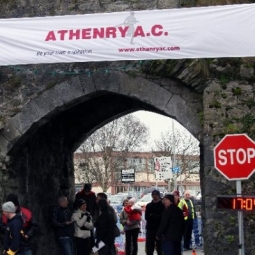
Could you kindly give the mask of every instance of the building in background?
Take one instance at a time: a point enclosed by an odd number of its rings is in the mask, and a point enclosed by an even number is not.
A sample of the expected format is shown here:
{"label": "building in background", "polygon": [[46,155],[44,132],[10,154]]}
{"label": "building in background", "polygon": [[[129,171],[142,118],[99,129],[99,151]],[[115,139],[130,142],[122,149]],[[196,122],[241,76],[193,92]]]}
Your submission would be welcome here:
{"label": "building in background", "polygon": [[[154,158],[164,156],[167,154],[163,152],[120,152],[111,150],[109,162],[108,166],[110,173],[108,176],[108,186],[107,193],[115,194],[119,192],[128,192],[128,187],[130,192],[141,192],[146,188],[153,186],[168,188],[168,180],[155,180],[155,173]],[[93,152],[74,153],[75,183],[77,188],[82,187],[83,183],[89,182],[93,182],[93,190],[96,192],[100,192],[103,190],[96,178],[103,178],[104,174],[105,168],[102,164],[102,158],[105,154],[102,152],[91,153]],[[186,155],[184,159],[182,155],[175,155],[176,164],[180,169],[182,173],[177,173],[174,177],[176,180],[178,189],[183,190],[187,189],[196,191],[200,191],[199,166],[199,156]],[[135,182],[127,184],[121,182],[121,169],[135,169]],[[96,170],[100,172],[102,176],[96,177],[97,173],[94,173],[92,168],[97,168]],[[90,163],[92,158],[94,163]],[[173,184],[175,180],[171,180]]]}

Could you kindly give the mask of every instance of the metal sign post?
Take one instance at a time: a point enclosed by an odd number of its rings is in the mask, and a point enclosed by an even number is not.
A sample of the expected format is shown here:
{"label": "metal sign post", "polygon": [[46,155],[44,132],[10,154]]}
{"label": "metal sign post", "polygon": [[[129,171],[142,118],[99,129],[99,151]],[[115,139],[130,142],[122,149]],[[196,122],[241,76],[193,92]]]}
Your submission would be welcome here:
{"label": "metal sign post", "polygon": [[[245,255],[244,244],[244,239],[243,222],[243,211],[238,211],[238,221],[239,235],[238,254],[241,255]],[[236,182],[236,187],[237,197],[241,197],[242,193],[241,184],[241,182],[242,181],[238,180]]]}

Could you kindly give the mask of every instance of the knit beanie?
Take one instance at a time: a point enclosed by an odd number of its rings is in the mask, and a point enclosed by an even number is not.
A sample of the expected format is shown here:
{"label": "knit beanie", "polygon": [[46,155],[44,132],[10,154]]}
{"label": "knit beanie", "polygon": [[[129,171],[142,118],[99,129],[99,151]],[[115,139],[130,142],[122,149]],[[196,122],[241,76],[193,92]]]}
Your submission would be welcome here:
{"label": "knit beanie", "polygon": [[16,209],[15,205],[14,204],[14,203],[9,201],[9,202],[4,203],[2,206],[2,210],[6,212],[15,213]]}
{"label": "knit beanie", "polygon": [[135,203],[136,202],[135,198],[131,198],[130,200],[129,198],[129,202],[131,202]]}
{"label": "knit beanie", "polygon": [[173,204],[174,202],[174,196],[171,194],[167,194],[163,197],[165,198],[172,202]]}
{"label": "knit beanie", "polygon": [[177,190],[176,189],[173,193],[173,195],[175,195],[180,196],[180,192]]}
{"label": "knit beanie", "polygon": [[77,207],[79,208],[84,204],[86,204],[86,201],[82,199],[78,199],[76,203]]}
{"label": "knit beanie", "polygon": [[160,197],[161,197],[160,194],[160,192],[159,191],[155,189],[155,191],[154,189],[151,193],[151,195],[156,194]]}

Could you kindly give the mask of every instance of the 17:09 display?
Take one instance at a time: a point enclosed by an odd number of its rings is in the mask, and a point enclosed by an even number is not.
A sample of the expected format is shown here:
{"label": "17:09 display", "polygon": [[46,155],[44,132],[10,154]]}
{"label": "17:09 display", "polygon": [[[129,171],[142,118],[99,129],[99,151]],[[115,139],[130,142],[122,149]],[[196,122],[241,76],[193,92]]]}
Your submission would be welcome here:
{"label": "17:09 display", "polygon": [[238,198],[235,194],[235,196],[218,196],[217,199],[217,208],[220,209],[238,210],[247,211],[251,211],[255,210],[255,196],[238,196]]}

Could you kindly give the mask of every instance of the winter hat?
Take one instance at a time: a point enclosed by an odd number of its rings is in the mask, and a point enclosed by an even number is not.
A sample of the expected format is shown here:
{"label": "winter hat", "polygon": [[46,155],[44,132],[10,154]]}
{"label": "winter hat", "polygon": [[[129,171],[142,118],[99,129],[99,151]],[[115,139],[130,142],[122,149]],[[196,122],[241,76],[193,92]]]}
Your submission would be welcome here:
{"label": "winter hat", "polygon": [[84,191],[86,192],[90,192],[92,187],[93,186],[89,183],[85,183],[84,186]]}
{"label": "winter hat", "polygon": [[9,202],[4,203],[2,206],[2,210],[6,212],[15,213],[16,209],[15,205],[14,204],[14,203],[9,201]]}
{"label": "winter hat", "polygon": [[135,201],[135,198],[132,198],[127,201],[135,203],[136,199]]}
{"label": "winter hat", "polygon": [[84,204],[86,204],[86,201],[82,199],[78,199],[76,203],[77,207],[78,208],[79,208]]}
{"label": "winter hat", "polygon": [[173,193],[173,195],[175,195],[180,196],[180,192],[177,190],[176,189]]}
{"label": "winter hat", "polygon": [[174,196],[171,194],[167,194],[163,197],[165,198],[172,202],[173,204],[174,202]]}
{"label": "winter hat", "polygon": [[151,193],[151,195],[155,194],[159,196],[159,198],[160,196],[161,198],[160,193],[159,191],[155,189],[155,191],[154,189]]}
{"label": "winter hat", "polygon": [[17,195],[11,193],[7,196],[6,201],[7,202],[13,202],[13,203],[15,206],[19,206],[19,203]]}

